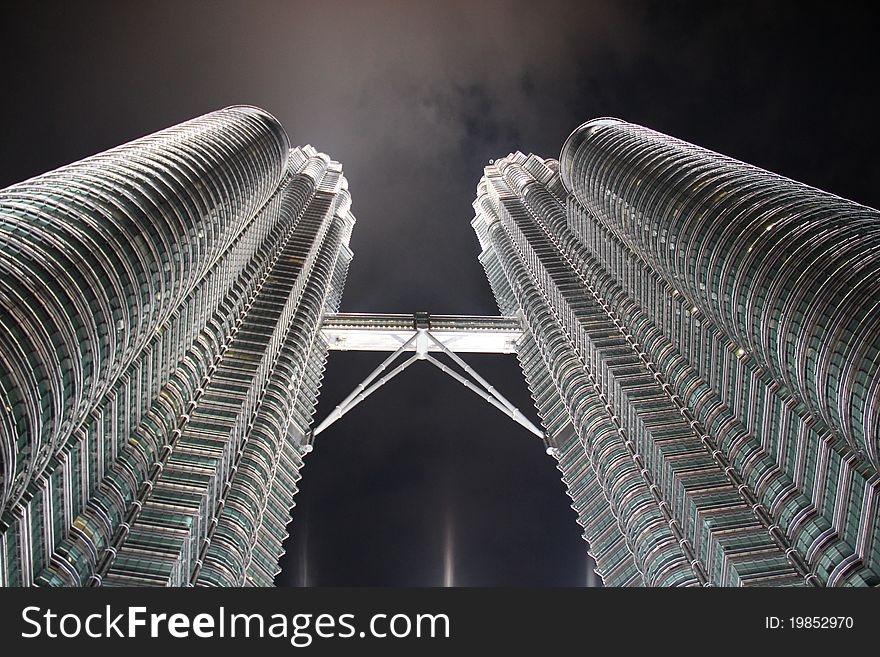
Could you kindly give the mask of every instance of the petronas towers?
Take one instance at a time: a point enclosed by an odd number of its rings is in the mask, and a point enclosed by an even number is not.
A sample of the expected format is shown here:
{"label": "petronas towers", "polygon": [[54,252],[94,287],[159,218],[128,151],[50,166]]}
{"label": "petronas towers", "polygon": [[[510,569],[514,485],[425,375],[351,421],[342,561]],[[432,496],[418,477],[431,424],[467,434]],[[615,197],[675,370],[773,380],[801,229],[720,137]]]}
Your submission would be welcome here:
{"label": "petronas towers", "polygon": [[544,428],[537,429],[490,386],[478,394],[540,436],[557,461],[600,577],[610,586],[871,586],[880,583],[880,220],[877,211],[616,118],[591,120],[571,134],[558,161],[517,152],[489,163],[478,185],[474,220],[481,260],[503,318],[447,318],[431,327],[430,318],[337,315],[351,254],[348,244],[355,218],[341,165],[308,146],[291,149],[285,130],[270,114],[256,108],[231,106],[0,191],[0,583],[7,586],[190,585],[270,585],[274,578],[304,457],[312,448],[314,411],[327,354],[344,338],[376,345],[415,332],[398,350],[432,361],[429,351],[481,350],[516,354]]}

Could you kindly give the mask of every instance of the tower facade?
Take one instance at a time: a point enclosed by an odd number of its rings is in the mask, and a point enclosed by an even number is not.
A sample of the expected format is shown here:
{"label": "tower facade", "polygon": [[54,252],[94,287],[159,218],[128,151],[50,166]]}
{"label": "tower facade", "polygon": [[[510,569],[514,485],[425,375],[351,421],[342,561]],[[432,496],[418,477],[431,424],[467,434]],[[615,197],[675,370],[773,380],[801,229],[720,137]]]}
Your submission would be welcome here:
{"label": "tower facade", "polygon": [[273,581],[304,453],[310,449],[308,433],[327,350],[319,332],[322,313],[337,310],[351,254],[348,244],[354,220],[342,166],[310,147],[291,149],[287,135],[275,118],[256,107],[231,107],[195,119],[0,191],[0,582],[4,585],[267,585]]}
{"label": "tower facade", "polygon": [[723,585],[839,586],[880,584],[880,460],[880,212],[615,118],[585,123],[567,139],[559,162],[516,153],[488,165],[478,187],[473,224],[482,249],[480,257],[503,315],[520,315],[525,328],[517,353],[545,429],[548,451],[556,457],[599,572],[607,586]]}

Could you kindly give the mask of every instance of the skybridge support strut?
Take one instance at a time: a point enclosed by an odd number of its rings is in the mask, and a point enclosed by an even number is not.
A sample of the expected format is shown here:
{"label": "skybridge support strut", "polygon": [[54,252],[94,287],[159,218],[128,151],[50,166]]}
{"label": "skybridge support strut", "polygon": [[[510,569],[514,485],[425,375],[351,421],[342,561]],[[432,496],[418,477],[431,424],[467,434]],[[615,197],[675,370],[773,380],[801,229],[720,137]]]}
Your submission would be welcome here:
{"label": "skybridge support strut", "polygon": [[464,377],[433,357],[429,355],[426,360],[481,397],[486,401],[500,410],[532,433],[540,438],[544,438],[543,432],[517,410],[511,406],[507,400],[498,393],[492,394],[485,392]]}

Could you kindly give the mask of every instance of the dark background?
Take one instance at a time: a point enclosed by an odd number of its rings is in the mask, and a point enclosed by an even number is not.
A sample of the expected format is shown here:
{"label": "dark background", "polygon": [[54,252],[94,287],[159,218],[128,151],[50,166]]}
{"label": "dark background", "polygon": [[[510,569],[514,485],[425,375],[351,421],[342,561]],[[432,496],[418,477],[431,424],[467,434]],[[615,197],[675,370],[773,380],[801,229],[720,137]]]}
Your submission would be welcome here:
{"label": "dark background", "polygon": [[[477,258],[477,242],[469,224],[476,184],[487,161],[517,149],[555,158],[567,134],[588,118],[609,115],[634,121],[875,207],[880,204],[877,115],[877,36],[874,23],[847,4],[760,2],[250,2],[50,2],[4,12],[0,53],[0,187],[225,105],[254,104],[269,110],[283,122],[294,144],[310,143],[342,162],[353,194],[354,256],[342,310],[489,314],[497,312]],[[279,585],[442,585],[445,553],[451,551],[455,585],[589,585],[584,544],[553,463],[537,439],[438,371],[419,363],[322,435],[308,459]],[[322,419],[381,359],[380,354],[336,354],[330,358],[317,419]],[[514,357],[486,356],[468,360],[520,408],[535,416]]]}

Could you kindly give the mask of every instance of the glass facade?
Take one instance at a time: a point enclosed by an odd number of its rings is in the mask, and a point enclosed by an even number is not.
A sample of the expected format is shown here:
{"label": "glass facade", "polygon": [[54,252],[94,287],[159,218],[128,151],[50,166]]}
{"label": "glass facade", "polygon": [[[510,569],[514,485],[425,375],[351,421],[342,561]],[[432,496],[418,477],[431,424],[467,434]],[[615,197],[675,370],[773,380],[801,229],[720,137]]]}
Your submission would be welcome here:
{"label": "glass facade", "polygon": [[527,329],[518,348],[519,360],[546,430],[548,451],[556,458],[605,585],[835,586],[880,584],[877,459],[880,375],[880,216],[870,209],[641,127],[610,118],[585,123],[568,138],[558,162],[516,152],[490,164],[478,186],[473,225],[482,247],[480,258],[503,314],[521,314]]}
{"label": "glass facade", "polygon": [[348,244],[354,220],[341,165],[310,147],[291,149],[285,131],[273,116],[255,107],[231,107],[195,119],[0,191],[0,502],[0,582],[4,585],[270,585],[274,579],[304,453],[310,450],[308,434],[327,350],[318,331],[323,311],[337,312],[351,254]]}

